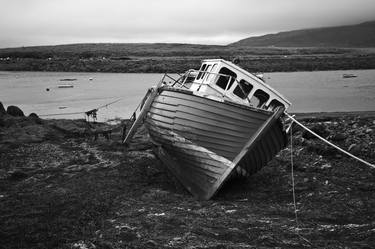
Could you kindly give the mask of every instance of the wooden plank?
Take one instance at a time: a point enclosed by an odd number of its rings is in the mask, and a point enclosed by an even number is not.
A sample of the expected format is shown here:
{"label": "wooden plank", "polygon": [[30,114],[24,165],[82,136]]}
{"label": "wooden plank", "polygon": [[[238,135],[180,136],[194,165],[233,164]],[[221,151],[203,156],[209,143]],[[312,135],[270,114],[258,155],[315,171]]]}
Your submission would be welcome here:
{"label": "wooden plank", "polygon": [[204,117],[221,122],[224,122],[230,124],[235,124],[241,126],[255,126],[257,127],[263,123],[266,117],[262,120],[246,118],[242,118],[243,116],[238,115],[234,115],[233,112],[228,113],[223,111],[219,108],[215,109],[209,109],[205,107],[207,106],[184,105],[181,103],[174,105],[170,105],[172,104],[158,102],[157,98],[153,103],[152,108],[173,112],[177,111],[186,113],[193,114],[200,117]]}
{"label": "wooden plank", "polygon": [[[251,118],[257,119],[259,117],[260,120],[264,120],[264,115],[268,116],[272,114],[272,112],[268,111],[237,104],[233,104],[226,102],[221,102],[205,98],[200,96],[194,95],[188,95],[183,93],[175,92],[171,89],[166,89],[168,90],[163,91],[161,96],[167,96],[174,100],[170,102],[168,98],[168,103],[185,103],[185,101],[190,102],[193,98],[195,103],[199,103],[205,106],[216,107],[220,106],[220,110],[225,111],[233,112],[242,116],[247,116],[249,111],[257,113],[251,115]],[[166,101],[167,99],[163,100]]]}
{"label": "wooden plank", "polygon": [[[150,134],[154,140],[159,140],[157,141],[161,142],[166,145],[175,146],[179,146],[184,149],[188,150],[192,149],[188,146],[184,146],[185,142],[186,141],[179,141],[175,139],[174,139],[173,135],[169,134],[163,134],[159,131],[153,131],[153,127],[150,127],[149,130]],[[215,151],[212,150],[210,146],[213,146],[208,144],[206,145],[208,146],[200,146],[202,147],[211,151],[213,151],[212,153],[216,155],[217,154],[221,156],[225,157],[229,159],[239,152],[235,153],[230,147],[224,148],[218,148],[212,147]],[[199,146],[201,145],[199,144],[195,144],[195,146]]]}
{"label": "wooden plank", "polygon": [[237,164],[244,155],[254,147],[256,142],[260,140],[263,136],[266,131],[272,126],[283,113],[285,109],[286,108],[279,107],[275,113],[263,124],[255,134],[251,137],[242,150],[236,157],[233,161],[234,164]]}
{"label": "wooden plank", "polygon": [[252,124],[240,123],[236,124],[227,122],[224,121],[229,119],[231,118],[227,118],[220,121],[221,120],[216,120],[203,116],[199,116],[192,113],[177,111],[175,116],[176,120],[179,119],[191,121],[193,121],[200,124],[204,124],[213,126],[228,130],[229,131],[235,131],[244,134],[248,133],[249,130],[256,130],[261,124],[256,125]]}
{"label": "wooden plank", "polygon": [[[159,94],[158,90],[162,84],[164,82],[160,81],[156,87],[150,88],[143,99],[147,98],[143,105],[143,107],[140,113],[133,124],[124,140],[123,139],[123,144],[128,144],[135,133],[139,127],[143,124],[145,116],[146,116],[154,100],[157,96]],[[148,97],[146,96],[149,95]]]}
{"label": "wooden plank", "polygon": [[209,111],[213,113],[221,113],[227,116],[243,120],[246,122],[262,122],[268,118],[272,113],[257,113],[256,109],[252,110],[246,109],[245,108],[239,111],[240,108],[234,106],[230,106],[229,104],[221,102],[217,102],[213,101],[212,102],[204,103],[197,101],[198,97],[191,96],[191,99],[172,98],[172,97],[164,99],[165,103],[172,105],[177,105],[196,108],[196,109],[205,110]]}
{"label": "wooden plank", "polygon": [[[199,199],[207,200],[212,197],[212,193],[216,191],[212,189],[216,184],[217,180],[212,181],[208,181],[203,176],[199,175],[197,171],[186,171],[184,165],[178,162],[163,149],[160,146],[157,150],[157,153],[162,160],[169,169],[192,194]],[[223,163],[223,168],[226,173],[232,165],[230,164]]]}

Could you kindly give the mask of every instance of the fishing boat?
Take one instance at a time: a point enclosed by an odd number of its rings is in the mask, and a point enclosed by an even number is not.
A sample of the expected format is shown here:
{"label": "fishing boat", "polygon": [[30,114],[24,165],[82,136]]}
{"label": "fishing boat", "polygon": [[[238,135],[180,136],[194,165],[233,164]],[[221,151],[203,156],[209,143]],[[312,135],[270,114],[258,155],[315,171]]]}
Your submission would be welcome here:
{"label": "fishing boat", "polygon": [[354,78],[358,76],[354,74],[343,74],[343,78]]}
{"label": "fishing boat", "polygon": [[291,104],[287,99],[256,76],[250,73],[231,62],[220,59],[203,60],[199,70],[189,70],[177,77],[165,74],[155,87],[150,88],[132,116],[132,124],[123,142],[128,145],[139,127],[144,124],[150,136],[156,154],[171,173],[197,198],[206,200],[211,198],[227,180],[233,177],[246,177],[256,172],[268,163],[287,144],[286,127],[283,113]]}
{"label": "fishing boat", "polygon": [[75,86],[71,84],[60,84],[59,83],[58,88],[72,88]]}

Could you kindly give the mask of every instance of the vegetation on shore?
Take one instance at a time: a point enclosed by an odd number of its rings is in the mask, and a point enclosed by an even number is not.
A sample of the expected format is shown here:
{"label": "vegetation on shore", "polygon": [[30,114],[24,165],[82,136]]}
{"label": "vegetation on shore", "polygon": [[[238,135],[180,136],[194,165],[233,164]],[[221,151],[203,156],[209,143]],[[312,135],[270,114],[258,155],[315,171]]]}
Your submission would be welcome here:
{"label": "vegetation on shore", "polygon": [[258,47],[226,46],[197,45],[187,44],[73,44],[71,45],[31,47],[0,49],[0,71],[60,71],[83,72],[111,72],[134,73],[169,73],[182,72],[189,68],[198,68],[202,59],[215,58],[223,58],[229,60],[239,58],[240,66],[249,71],[254,72],[293,71],[335,70],[344,69],[375,69],[375,49],[333,48],[280,48],[270,47],[264,48]]}
{"label": "vegetation on shore", "polygon": [[[10,115],[8,109],[0,108],[0,225],[0,248],[16,249],[31,248],[109,249],[124,248],[275,248],[375,248],[375,242],[375,178],[375,171],[341,154],[297,127],[293,128],[293,149],[289,146],[278,154],[268,165],[249,179],[228,182],[211,201],[196,201],[165,169],[151,150],[152,145],[143,129],[139,130],[128,148],[124,148],[121,142],[121,126],[111,126],[107,124],[89,124],[83,120],[43,120],[34,115],[25,118],[20,112]],[[373,163],[375,158],[375,113],[336,114],[310,115],[300,120],[311,129],[358,156]],[[298,224],[295,219],[293,203],[290,155],[294,156],[294,179],[298,217]],[[96,131],[112,129],[111,139],[100,136],[95,140]]]}

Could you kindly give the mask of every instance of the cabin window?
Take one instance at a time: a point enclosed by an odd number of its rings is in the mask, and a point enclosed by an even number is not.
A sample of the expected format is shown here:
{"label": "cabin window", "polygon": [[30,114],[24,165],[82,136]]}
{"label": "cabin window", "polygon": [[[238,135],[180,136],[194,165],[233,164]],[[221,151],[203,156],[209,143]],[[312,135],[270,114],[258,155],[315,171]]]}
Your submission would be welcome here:
{"label": "cabin window", "polygon": [[207,66],[207,64],[203,64],[200,69],[198,74],[197,79],[198,80],[204,77],[203,76],[205,70]]}
{"label": "cabin window", "polygon": [[269,95],[265,92],[262,90],[259,89],[256,91],[255,92],[250,100],[251,104],[256,107],[259,108],[263,108],[265,104],[268,100],[269,99]]}
{"label": "cabin window", "polygon": [[215,75],[213,73],[217,65],[218,64],[213,64],[212,69],[211,67],[210,73],[207,78],[207,81],[211,81],[212,79]]}
{"label": "cabin window", "polygon": [[210,70],[212,66],[213,65],[208,65],[205,70],[205,71],[202,76],[203,80],[205,77],[207,78],[209,74]]}
{"label": "cabin window", "polygon": [[[237,76],[234,72],[225,67],[222,67],[219,72],[219,77],[216,83],[216,85],[217,85],[223,89],[229,89],[232,85]],[[230,79],[230,83],[229,81]]]}
{"label": "cabin window", "polygon": [[280,106],[284,106],[282,103],[275,99],[271,101],[268,107],[268,111],[269,110],[273,111],[274,110],[278,107]]}
{"label": "cabin window", "polygon": [[242,79],[238,84],[234,90],[233,93],[242,99],[245,99],[251,91],[253,87],[250,83]]}

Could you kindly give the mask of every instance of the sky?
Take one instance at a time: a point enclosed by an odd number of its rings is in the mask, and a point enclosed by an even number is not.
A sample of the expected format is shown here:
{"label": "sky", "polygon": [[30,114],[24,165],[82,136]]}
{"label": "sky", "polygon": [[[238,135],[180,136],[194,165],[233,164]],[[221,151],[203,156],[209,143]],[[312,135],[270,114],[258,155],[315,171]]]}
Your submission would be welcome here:
{"label": "sky", "polygon": [[41,45],[51,45],[77,43],[97,43],[101,42],[118,43],[138,42],[151,43],[158,42],[181,43],[214,44],[225,45],[252,36],[256,36],[283,31],[308,28],[355,24],[367,21],[375,20],[375,0],[0,0],[0,48]]}

